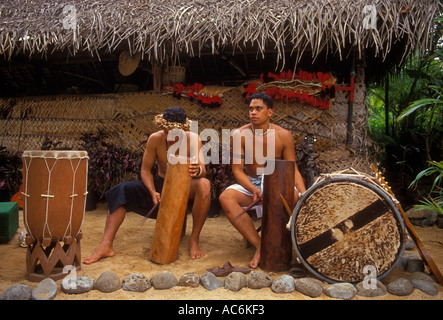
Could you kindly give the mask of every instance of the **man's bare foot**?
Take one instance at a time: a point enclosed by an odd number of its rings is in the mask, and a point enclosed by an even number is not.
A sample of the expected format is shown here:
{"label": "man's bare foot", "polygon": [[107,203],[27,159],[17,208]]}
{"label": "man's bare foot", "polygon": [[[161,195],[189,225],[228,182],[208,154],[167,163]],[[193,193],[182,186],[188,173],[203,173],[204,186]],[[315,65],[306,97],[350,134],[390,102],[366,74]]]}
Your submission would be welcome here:
{"label": "man's bare foot", "polygon": [[190,255],[191,259],[197,259],[202,258],[205,254],[205,253],[199,246],[197,241],[190,240],[189,243]]}
{"label": "man's bare foot", "polygon": [[91,264],[95,262],[96,262],[102,258],[110,257],[114,256],[114,251],[112,247],[108,247],[106,246],[100,245],[95,251],[92,255],[84,259],[83,263],[86,264]]}
{"label": "man's bare foot", "polygon": [[257,268],[260,260],[260,249],[257,249],[252,259],[249,263],[248,266],[253,269]]}

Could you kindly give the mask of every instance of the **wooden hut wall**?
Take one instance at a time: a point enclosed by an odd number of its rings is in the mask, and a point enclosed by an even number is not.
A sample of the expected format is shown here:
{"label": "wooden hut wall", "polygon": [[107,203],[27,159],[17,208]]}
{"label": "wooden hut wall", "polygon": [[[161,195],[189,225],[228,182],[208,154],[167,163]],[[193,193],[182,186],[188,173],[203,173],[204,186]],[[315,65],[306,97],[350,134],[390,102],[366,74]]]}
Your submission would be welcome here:
{"label": "wooden hut wall", "polygon": [[[176,105],[182,106],[191,120],[198,120],[198,131],[208,128],[216,129],[221,133],[223,129],[233,129],[249,122],[247,105],[242,95],[242,88],[238,87],[224,93],[221,106],[213,108],[204,107],[183,97],[179,99],[165,92],[149,92],[103,95],[57,96],[14,98],[0,100],[1,128],[0,143],[11,152],[40,149],[44,139],[48,138],[64,147],[75,149],[80,148],[80,138],[82,134],[104,132],[104,140],[132,150],[142,151],[148,134],[159,130],[152,122],[154,115],[162,113],[165,108]],[[366,89],[362,82],[356,84],[353,113],[352,149],[346,146],[348,119],[349,93],[345,91],[338,91],[335,99],[330,108],[325,110],[306,104],[291,102],[276,101],[274,105],[274,115],[272,121],[288,129],[293,133],[296,147],[300,147],[306,134],[315,134],[316,142],[314,147],[317,167],[324,173],[351,167],[366,172],[370,172],[367,148],[366,126],[368,113],[365,101]]]}

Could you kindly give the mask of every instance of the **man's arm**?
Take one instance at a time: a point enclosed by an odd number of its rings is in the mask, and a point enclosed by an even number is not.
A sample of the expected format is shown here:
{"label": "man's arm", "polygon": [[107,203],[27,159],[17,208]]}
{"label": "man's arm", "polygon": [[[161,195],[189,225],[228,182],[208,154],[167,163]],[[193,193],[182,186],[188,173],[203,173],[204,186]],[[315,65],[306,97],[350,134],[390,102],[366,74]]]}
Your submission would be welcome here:
{"label": "man's arm", "polygon": [[142,182],[146,187],[150,193],[152,198],[155,205],[160,200],[160,194],[155,188],[153,176],[151,170],[154,164],[156,157],[157,151],[157,146],[154,135],[150,135],[147,141],[145,149],[142,160],[141,171],[140,173]]}
{"label": "man's arm", "polygon": [[285,160],[290,160],[295,162],[295,170],[294,183],[297,190],[298,191],[294,194],[296,195],[296,201],[298,198],[298,193],[304,193],[306,190],[305,186],[304,181],[300,173],[296,164],[295,147],[292,135],[288,130],[283,136],[284,141],[283,158]]}
{"label": "man's arm", "polygon": [[[204,162],[204,156],[202,150],[202,143],[200,137],[196,134],[192,132],[189,132],[189,141],[188,145],[190,152],[191,164],[189,168],[189,172],[192,178],[201,178],[206,176],[206,168]],[[197,150],[194,150],[194,146],[195,142],[197,145]],[[192,139],[197,139],[197,141],[193,141]],[[197,159],[197,161],[194,160]]]}

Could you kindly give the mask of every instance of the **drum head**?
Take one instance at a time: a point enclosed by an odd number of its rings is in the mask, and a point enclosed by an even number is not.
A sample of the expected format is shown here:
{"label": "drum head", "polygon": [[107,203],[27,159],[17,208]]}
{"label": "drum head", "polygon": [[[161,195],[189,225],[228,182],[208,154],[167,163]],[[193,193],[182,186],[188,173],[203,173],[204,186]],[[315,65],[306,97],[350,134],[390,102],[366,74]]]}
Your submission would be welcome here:
{"label": "drum head", "polygon": [[369,275],[365,266],[376,267],[369,270],[376,270],[378,279],[382,278],[390,272],[398,261],[404,250],[403,240],[405,227],[401,216],[393,200],[381,189],[372,183],[353,177],[333,177],[315,184],[305,192],[295,207],[291,223],[291,234],[293,243],[298,256],[306,268],[312,273],[321,279],[330,283],[341,282],[359,282]]}

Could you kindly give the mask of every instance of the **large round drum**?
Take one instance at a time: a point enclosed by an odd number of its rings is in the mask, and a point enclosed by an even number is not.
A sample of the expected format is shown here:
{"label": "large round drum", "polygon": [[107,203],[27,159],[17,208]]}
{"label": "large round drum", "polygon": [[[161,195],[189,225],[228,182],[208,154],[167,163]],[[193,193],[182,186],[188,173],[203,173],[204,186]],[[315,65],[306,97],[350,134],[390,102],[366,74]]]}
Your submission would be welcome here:
{"label": "large round drum", "polygon": [[294,210],[291,225],[291,236],[297,254],[302,263],[309,271],[321,279],[330,283],[341,282],[358,282],[368,277],[381,279],[393,269],[403,252],[404,248],[403,242],[405,229],[403,221],[393,198],[378,184],[369,177],[363,174],[345,174],[341,173],[323,176],[305,192],[298,202]]}
{"label": "large round drum", "polygon": [[67,238],[71,239],[80,233],[84,217],[87,188],[87,171],[88,157],[86,151],[24,151],[23,155],[24,201],[24,221],[28,234],[34,240],[40,240],[40,242],[57,241],[63,241]]}

